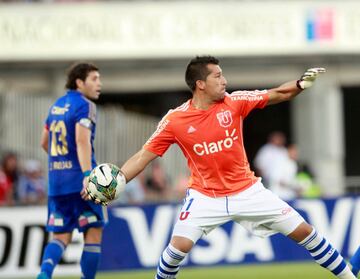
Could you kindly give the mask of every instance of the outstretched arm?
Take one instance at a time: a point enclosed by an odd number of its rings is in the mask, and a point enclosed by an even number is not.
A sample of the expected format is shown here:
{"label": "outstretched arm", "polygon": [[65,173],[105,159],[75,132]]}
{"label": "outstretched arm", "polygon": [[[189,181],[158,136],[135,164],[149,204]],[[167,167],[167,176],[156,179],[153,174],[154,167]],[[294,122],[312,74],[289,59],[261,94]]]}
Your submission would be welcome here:
{"label": "outstretched arm", "polygon": [[271,105],[279,103],[290,100],[299,94],[302,90],[296,86],[297,82],[295,79],[294,81],[290,81],[283,84],[276,88],[271,88],[273,89],[268,90],[269,100],[267,104],[267,105]]}
{"label": "outstretched arm", "polygon": [[150,152],[143,148],[129,159],[129,160],[125,162],[123,166],[121,167],[121,171],[125,177],[127,183],[131,180],[136,176],[153,160],[159,156],[154,153]]}
{"label": "outstretched arm", "polygon": [[296,96],[305,89],[311,87],[313,83],[316,79],[319,74],[325,72],[325,68],[313,68],[307,70],[301,77],[299,80],[290,81],[283,84],[276,88],[268,90],[269,98],[268,105],[276,104],[282,102],[290,100]]}

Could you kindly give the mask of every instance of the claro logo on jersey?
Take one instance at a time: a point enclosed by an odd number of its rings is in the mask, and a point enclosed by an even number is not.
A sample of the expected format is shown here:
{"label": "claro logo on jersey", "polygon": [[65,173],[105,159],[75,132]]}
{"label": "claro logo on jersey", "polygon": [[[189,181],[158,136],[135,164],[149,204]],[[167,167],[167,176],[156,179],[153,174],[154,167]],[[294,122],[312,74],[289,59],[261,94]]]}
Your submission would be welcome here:
{"label": "claro logo on jersey", "polygon": [[208,142],[198,143],[194,144],[193,149],[196,154],[200,156],[207,155],[223,151],[224,149],[228,149],[232,147],[234,143],[238,138],[237,134],[235,137],[236,129],[233,129],[230,135],[229,130],[225,130],[225,138],[214,142],[206,143]]}

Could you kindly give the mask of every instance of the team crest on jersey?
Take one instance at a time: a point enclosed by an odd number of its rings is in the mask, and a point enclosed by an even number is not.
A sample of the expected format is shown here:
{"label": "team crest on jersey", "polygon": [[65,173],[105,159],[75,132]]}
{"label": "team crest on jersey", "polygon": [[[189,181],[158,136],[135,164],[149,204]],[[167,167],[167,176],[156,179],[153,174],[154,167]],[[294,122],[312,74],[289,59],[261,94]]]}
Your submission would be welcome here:
{"label": "team crest on jersey", "polygon": [[232,119],[232,115],[230,111],[229,110],[225,110],[227,111],[224,111],[217,113],[217,118],[219,122],[220,126],[224,127],[228,127],[232,124],[233,120]]}

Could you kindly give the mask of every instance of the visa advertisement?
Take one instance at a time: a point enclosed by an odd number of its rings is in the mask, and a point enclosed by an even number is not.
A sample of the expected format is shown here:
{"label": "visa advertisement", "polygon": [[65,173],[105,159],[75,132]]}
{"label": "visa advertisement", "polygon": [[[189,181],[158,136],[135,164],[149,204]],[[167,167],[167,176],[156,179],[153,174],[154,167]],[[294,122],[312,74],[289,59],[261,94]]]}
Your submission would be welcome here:
{"label": "visa advertisement", "polygon": [[[172,229],[180,210],[180,204],[159,204],[157,205],[129,206],[119,206],[109,207],[109,223],[105,229],[103,239],[100,271],[112,271],[150,269],[155,269],[160,255],[168,243],[171,236]],[[262,263],[312,260],[305,249],[280,234],[267,238],[261,238],[251,235],[239,225],[232,223],[227,223],[202,238],[193,249],[184,262],[184,266],[201,266],[256,263]],[[35,276],[39,272],[42,250],[49,236],[45,231],[46,207],[0,208],[0,271],[1,277],[10,278]],[[352,255],[360,244],[360,197],[344,197],[336,199],[300,199],[289,203],[294,207],[347,258]],[[73,243],[68,246],[61,262],[55,271],[55,275],[80,275],[79,263],[83,244],[81,234],[75,233],[73,237]]]}
{"label": "visa advertisement", "polygon": [[[172,228],[177,217],[180,207],[176,205],[165,204],[156,206],[151,205],[140,207],[122,207],[112,208],[110,212],[110,224],[105,230],[103,247],[104,259],[101,263],[101,270],[151,268],[156,267],[160,255],[168,243],[171,236]],[[268,238],[260,238],[250,234],[238,224],[230,222],[218,228],[202,238],[193,249],[183,264],[188,266],[253,263],[312,260],[307,251],[285,236],[278,234]],[[306,220],[316,227],[318,231],[322,234],[346,257],[352,254],[360,244],[360,198],[346,198],[323,200],[297,200],[289,203],[296,208]]]}

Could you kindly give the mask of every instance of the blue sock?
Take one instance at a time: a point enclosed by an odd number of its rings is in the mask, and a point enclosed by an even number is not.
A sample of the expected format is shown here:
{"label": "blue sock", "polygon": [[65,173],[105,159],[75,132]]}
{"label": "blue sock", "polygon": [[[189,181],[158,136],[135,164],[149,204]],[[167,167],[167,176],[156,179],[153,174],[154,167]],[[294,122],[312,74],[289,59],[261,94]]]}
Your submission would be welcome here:
{"label": "blue sock", "polygon": [[64,251],[65,251],[66,247],[64,243],[62,241],[54,239],[47,244],[43,255],[41,267],[41,272],[45,272],[50,279],[54,270],[54,269],[60,260]]}
{"label": "blue sock", "polygon": [[336,277],[344,279],[355,279],[355,278],[350,269],[343,258],[337,250],[323,237],[317,233],[315,229],[313,229],[309,236],[299,243],[301,245],[307,249],[316,262],[333,273]]}
{"label": "blue sock", "polygon": [[101,245],[99,244],[85,244],[84,247],[80,262],[80,264],[82,272],[82,279],[94,279],[97,271],[98,265],[100,259],[101,249]]}
{"label": "blue sock", "polygon": [[353,272],[355,276],[357,276],[360,270],[360,246],[350,260],[350,262],[352,266],[352,272]]}
{"label": "blue sock", "polygon": [[162,279],[166,278],[169,279],[176,278],[176,276],[178,272],[180,267],[180,263],[182,262],[186,255],[186,253],[180,251],[174,247],[170,244],[168,246],[161,255],[157,269],[157,273],[155,277],[155,279]]}

